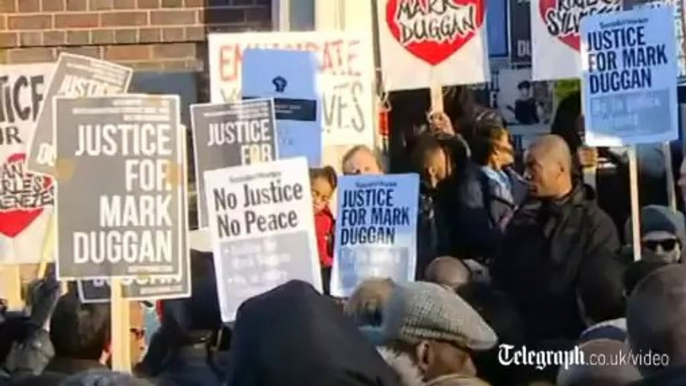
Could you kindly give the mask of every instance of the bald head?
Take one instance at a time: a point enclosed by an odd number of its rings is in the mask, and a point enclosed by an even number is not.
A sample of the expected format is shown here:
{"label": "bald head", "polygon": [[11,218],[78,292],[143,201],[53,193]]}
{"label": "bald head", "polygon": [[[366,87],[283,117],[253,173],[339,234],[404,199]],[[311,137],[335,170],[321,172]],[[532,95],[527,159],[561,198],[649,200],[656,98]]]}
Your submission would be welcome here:
{"label": "bald head", "polygon": [[440,257],[433,260],[426,269],[425,276],[426,281],[449,287],[455,290],[461,286],[468,283],[471,279],[471,271],[461,260],[451,257]]}
{"label": "bald head", "polygon": [[537,159],[543,162],[561,163],[568,170],[571,168],[572,160],[571,152],[569,147],[562,137],[550,134],[552,135],[545,135],[534,140],[529,147],[529,153],[536,153]]}
{"label": "bald head", "polygon": [[531,144],[526,154],[525,167],[526,165],[526,175],[530,185],[532,195],[543,198],[557,198],[562,197],[569,193],[572,189],[571,168],[572,170],[572,156],[569,147],[562,137],[555,135],[545,135],[534,140]]}

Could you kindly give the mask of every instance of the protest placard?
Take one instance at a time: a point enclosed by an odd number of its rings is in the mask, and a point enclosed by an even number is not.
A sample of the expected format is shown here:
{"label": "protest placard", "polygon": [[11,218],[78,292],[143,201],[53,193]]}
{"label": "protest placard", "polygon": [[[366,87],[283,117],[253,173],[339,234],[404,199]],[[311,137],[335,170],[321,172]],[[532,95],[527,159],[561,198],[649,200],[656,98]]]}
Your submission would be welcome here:
{"label": "protest placard", "polygon": [[553,80],[579,77],[581,73],[580,44],[580,33],[579,29],[580,21],[588,15],[612,13],[621,9],[622,0],[581,0],[577,1],[559,0],[531,0],[530,10],[531,26],[532,62],[533,80]]}
{"label": "protest placard", "polygon": [[419,186],[419,179],[417,174],[400,174],[377,176],[365,175],[340,177],[338,187],[338,217],[336,222],[334,260],[331,283],[331,295],[339,297],[347,297],[362,280],[372,277],[386,277],[400,283],[413,280],[415,276],[416,262],[416,234]]}
{"label": "protest placard", "polygon": [[[318,59],[319,82],[322,94],[323,142],[325,146],[365,144],[370,147],[374,145],[375,132],[374,97],[374,65],[371,33],[333,32],[312,31],[305,32],[230,33],[208,34],[208,53],[211,101],[217,103],[241,100],[243,51],[252,48],[301,50],[314,52]],[[277,67],[288,64],[278,63]]]}
{"label": "protest placard", "polygon": [[[317,81],[317,61],[313,52],[278,50],[259,50],[251,49],[244,52],[243,87],[243,98],[273,98],[276,114],[279,158],[306,157],[310,167],[319,167],[321,163],[322,148],[321,95]],[[279,66],[273,65],[280,62]]]}
{"label": "protest placard", "polygon": [[290,280],[298,279],[308,282],[321,291],[321,278],[314,226],[313,205],[310,192],[308,167],[305,158],[293,158],[272,162],[208,171],[204,173],[206,194],[208,203],[210,231],[212,239],[222,320],[226,322],[234,321],[239,305],[247,299],[272,289]]}
{"label": "protest placard", "polygon": [[102,97],[76,98],[57,97],[54,102],[55,138],[57,160],[56,167],[58,181],[56,206],[57,224],[57,275],[61,280],[78,279],[98,279],[104,277],[146,277],[179,275],[180,260],[187,258],[186,232],[185,171],[185,130],[181,129],[178,96],[162,95],[121,95]]}
{"label": "protest placard", "polygon": [[623,0],[623,6],[625,10],[629,10],[644,7],[652,7],[669,6],[673,11],[673,17],[675,26],[676,42],[677,46],[676,50],[678,59],[679,81],[682,84],[686,82],[686,41],[685,36],[686,28],[686,23],[684,23],[684,0]]}
{"label": "protest placard", "polygon": [[518,65],[531,65],[531,25],[530,0],[509,0],[509,28],[510,50],[510,63]]}
{"label": "protest placard", "polygon": [[378,0],[378,31],[383,83],[385,91],[390,91],[429,88],[435,83],[441,86],[480,83],[488,81],[490,73],[488,53],[488,42],[486,29],[486,0],[444,0],[434,1],[396,0]]}
{"label": "protest placard", "polygon": [[583,99],[583,112],[585,119],[585,143],[591,146],[619,146],[670,141],[678,138],[677,86],[677,64],[673,17],[671,9],[667,7],[655,8],[645,8],[608,15],[590,15],[581,21],[583,75],[582,79]]}
{"label": "protest placard", "polygon": [[109,95],[122,93],[127,91],[133,72],[131,68],[105,61],[88,57],[66,53],[61,53],[57,61],[56,67],[44,97],[45,101],[39,113],[35,126],[35,132],[29,145],[26,166],[29,171],[54,176],[55,172],[55,154],[53,133],[54,117],[52,99],[57,96],[79,97]]}
{"label": "protest placard", "polygon": [[[186,298],[191,296],[191,286],[188,266],[181,269],[182,275],[175,277],[171,276],[167,277],[139,279],[122,279],[122,297],[127,300],[146,301]],[[99,279],[77,281],[78,285],[79,297],[84,304],[93,303],[109,303],[111,299],[110,280],[105,278]]]}
{"label": "protest placard", "polygon": [[197,104],[191,106],[191,115],[195,162],[199,228],[206,228],[208,224],[207,210],[204,192],[204,180],[201,174],[206,170],[211,170],[229,167],[276,160],[277,156],[277,146],[275,128],[274,103],[272,99],[254,99],[240,102],[236,102],[213,104]]}
{"label": "protest placard", "polygon": [[0,264],[25,264],[41,262],[43,244],[51,217],[54,200],[54,190],[51,178],[28,172],[25,168],[25,156],[31,139],[47,85],[54,70],[54,63],[42,63],[38,64],[6,65],[0,66]]}

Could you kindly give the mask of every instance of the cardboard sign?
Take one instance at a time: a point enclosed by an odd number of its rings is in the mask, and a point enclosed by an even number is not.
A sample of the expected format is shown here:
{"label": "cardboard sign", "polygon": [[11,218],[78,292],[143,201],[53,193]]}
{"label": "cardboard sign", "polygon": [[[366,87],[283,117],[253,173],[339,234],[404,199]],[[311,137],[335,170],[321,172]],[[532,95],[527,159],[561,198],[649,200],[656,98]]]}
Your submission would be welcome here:
{"label": "cardboard sign", "polygon": [[577,78],[581,75],[580,42],[579,26],[582,19],[588,15],[612,13],[621,9],[621,0],[587,0],[579,1],[557,0],[531,0],[530,12],[531,24],[532,56],[533,80],[553,80],[569,78]]}
{"label": "cardboard sign", "polygon": [[[313,32],[232,33],[208,34],[208,49],[211,102],[218,103],[240,100],[241,96],[243,61],[243,51],[252,48],[297,50],[314,52],[318,60],[318,81],[322,94],[323,144],[327,146],[364,144],[370,147],[374,146],[375,131],[374,98],[374,65],[371,33],[331,32],[311,31]],[[287,66],[289,63],[272,63],[274,67]]]}
{"label": "cardboard sign", "polygon": [[304,158],[294,158],[273,162],[208,171],[204,173],[206,195],[210,217],[210,231],[212,239],[222,320],[226,322],[234,321],[239,305],[247,299],[270,290],[288,281],[296,279],[308,282],[321,291],[321,277],[314,225],[314,219],[307,163]]}
{"label": "cardboard sign", "polygon": [[449,0],[427,1],[405,0],[379,0],[378,5],[378,18],[379,40],[384,89],[390,91],[428,88],[435,84],[443,86],[452,85],[480,83],[488,81],[490,72],[489,66],[485,19],[486,9],[486,0]]}
{"label": "cardboard sign", "polygon": [[51,178],[28,172],[25,167],[25,156],[33,134],[38,114],[44,99],[44,95],[55,67],[54,63],[16,65],[0,66],[0,264],[24,264],[37,263],[41,261],[43,245],[51,216],[54,202],[54,186]]}
{"label": "cardboard sign", "polygon": [[104,97],[76,98],[57,97],[54,102],[58,184],[56,205],[57,221],[57,275],[61,280],[76,279],[97,279],[105,277],[147,277],[180,275],[180,262],[187,258],[185,180],[185,131],[180,124],[179,96],[124,95]]}
{"label": "cardboard sign", "polygon": [[205,228],[209,225],[204,190],[204,180],[202,176],[203,171],[242,165],[247,165],[259,162],[269,162],[277,159],[277,146],[274,111],[274,104],[272,99],[256,99],[247,101],[215,104],[197,104],[191,106],[191,113],[193,140],[194,146],[199,228]]}
{"label": "cardboard sign", "polygon": [[584,71],[582,80],[583,98],[583,111],[585,118],[585,143],[591,146],[618,146],[669,141],[678,139],[677,83],[677,64],[673,16],[670,7],[653,8],[645,8],[613,14],[588,16],[582,20],[581,29],[583,40],[582,62]]}
{"label": "cardboard sign", "polygon": [[55,176],[55,154],[53,133],[54,117],[52,99],[57,96],[79,97],[109,95],[123,93],[127,91],[133,71],[133,69],[98,59],[65,53],[61,53],[59,57],[45,97],[45,101],[37,119],[34,135],[29,146],[29,150],[26,162],[28,170],[35,172]]}
{"label": "cardboard sign", "polygon": [[[320,167],[322,148],[321,97],[316,74],[317,64],[315,55],[311,52],[274,50],[245,50],[244,55],[243,84],[243,98],[273,98],[276,112],[279,158],[292,158],[302,156],[307,158],[310,167]],[[280,62],[279,66],[273,65]]]}
{"label": "cardboard sign", "polygon": [[686,25],[684,22],[684,4],[683,0],[623,0],[623,6],[625,10],[629,10],[644,7],[652,7],[669,6],[673,11],[673,17],[675,26],[676,42],[677,46],[676,50],[678,59],[679,81],[682,84],[686,83],[686,41],[685,37],[686,29]]}
{"label": "cardboard sign", "polygon": [[338,216],[336,224],[334,260],[331,283],[331,295],[339,297],[348,297],[362,280],[372,277],[387,277],[399,283],[414,280],[416,267],[416,234],[419,186],[419,177],[415,174],[373,176],[369,175],[344,176],[339,179],[338,192]]}

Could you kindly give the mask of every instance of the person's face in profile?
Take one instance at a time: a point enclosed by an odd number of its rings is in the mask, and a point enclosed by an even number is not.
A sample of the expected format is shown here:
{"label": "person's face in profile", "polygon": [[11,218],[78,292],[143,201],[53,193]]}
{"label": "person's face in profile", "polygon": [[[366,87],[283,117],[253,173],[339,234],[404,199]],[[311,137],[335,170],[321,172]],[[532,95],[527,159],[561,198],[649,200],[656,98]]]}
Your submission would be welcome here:
{"label": "person's face in profile", "polygon": [[509,134],[506,130],[502,130],[502,131],[498,139],[494,144],[494,153],[493,151],[494,162],[498,168],[502,168],[510,165],[514,163],[514,148],[512,144],[511,138]]}
{"label": "person's face in profile", "polygon": [[558,187],[565,173],[568,172],[560,162],[549,159],[545,159],[540,149],[534,148],[526,152],[525,163],[525,175],[529,184],[529,191],[532,196],[542,198],[555,196],[558,191]]}
{"label": "person's face in profile", "polygon": [[130,342],[131,360],[132,364],[139,363],[142,359],[146,349],[145,334],[146,330],[145,325],[145,316],[144,307],[138,302],[130,302]]}
{"label": "person's face in profile", "polygon": [[443,182],[449,177],[452,172],[452,168],[450,160],[448,156],[444,150],[440,149],[428,154],[427,155],[424,161],[424,170],[429,183],[433,187],[437,187],[439,183]]}
{"label": "person's face in profile", "polygon": [[364,174],[375,175],[379,175],[383,173],[373,153],[368,150],[359,150],[353,154],[343,167],[343,173],[346,175]]}

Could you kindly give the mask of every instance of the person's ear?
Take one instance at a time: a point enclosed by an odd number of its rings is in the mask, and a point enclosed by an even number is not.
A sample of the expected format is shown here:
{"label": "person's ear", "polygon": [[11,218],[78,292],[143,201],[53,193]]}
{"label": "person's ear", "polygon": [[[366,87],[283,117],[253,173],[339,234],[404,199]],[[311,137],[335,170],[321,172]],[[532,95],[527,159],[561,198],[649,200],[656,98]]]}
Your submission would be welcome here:
{"label": "person's ear", "polygon": [[427,372],[431,365],[433,361],[433,354],[429,342],[425,341],[421,341],[415,348],[415,354],[417,366],[420,370],[423,373]]}

